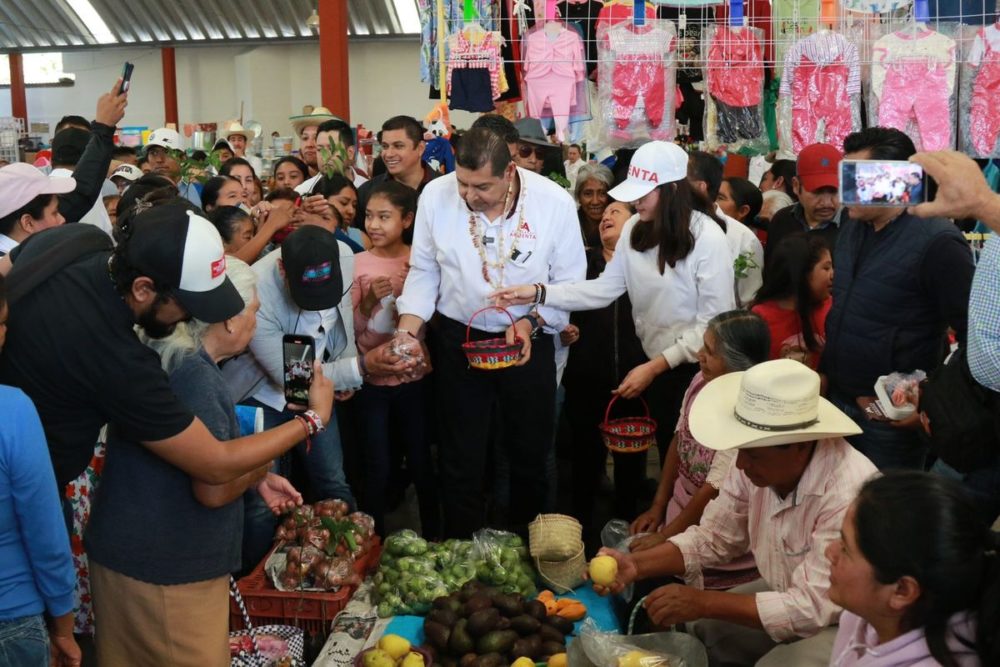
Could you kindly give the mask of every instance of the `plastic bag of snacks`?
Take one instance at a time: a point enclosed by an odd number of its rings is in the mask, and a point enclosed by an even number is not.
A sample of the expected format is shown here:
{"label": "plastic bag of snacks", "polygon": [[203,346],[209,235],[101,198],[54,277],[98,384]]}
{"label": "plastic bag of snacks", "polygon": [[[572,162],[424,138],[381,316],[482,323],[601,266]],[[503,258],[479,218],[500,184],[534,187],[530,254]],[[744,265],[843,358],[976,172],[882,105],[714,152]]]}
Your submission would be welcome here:
{"label": "plastic bag of snacks", "polygon": [[477,532],[473,537],[479,561],[477,565],[477,577],[480,581],[495,586],[505,593],[518,593],[531,598],[536,592],[534,569],[530,561],[527,549],[522,538],[512,533],[490,529],[484,529]]}

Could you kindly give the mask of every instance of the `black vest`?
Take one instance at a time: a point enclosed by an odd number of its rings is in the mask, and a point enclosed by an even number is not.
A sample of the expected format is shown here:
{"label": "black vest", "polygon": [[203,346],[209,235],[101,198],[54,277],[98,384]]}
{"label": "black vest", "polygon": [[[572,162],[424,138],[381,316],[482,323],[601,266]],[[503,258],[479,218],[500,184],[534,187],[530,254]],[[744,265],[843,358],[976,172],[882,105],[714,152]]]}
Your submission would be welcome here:
{"label": "black vest", "polygon": [[925,291],[921,279],[921,269],[930,245],[943,235],[962,236],[953,223],[940,218],[924,219],[904,214],[877,233],[867,224],[852,220],[841,226],[834,255],[835,274],[833,292],[833,305],[826,322],[827,339],[822,365],[830,380],[830,387],[853,397],[874,395],[874,385],[878,377],[895,371],[906,372],[919,369],[929,372],[942,361],[947,324],[941,311]]}

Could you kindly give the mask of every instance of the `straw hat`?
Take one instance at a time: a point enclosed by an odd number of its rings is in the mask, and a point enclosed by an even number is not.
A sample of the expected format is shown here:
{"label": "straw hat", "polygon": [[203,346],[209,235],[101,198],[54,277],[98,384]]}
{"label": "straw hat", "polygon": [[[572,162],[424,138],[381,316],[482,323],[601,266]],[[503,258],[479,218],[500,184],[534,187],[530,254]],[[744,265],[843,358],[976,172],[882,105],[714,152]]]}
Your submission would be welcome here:
{"label": "straw hat", "polygon": [[313,126],[317,126],[326,121],[338,118],[326,107],[320,106],[311,109],[310,111],[302,114],[290,117],[289,119],[297,135],[300,134],[305,127]]}
{"label": "straw hat", "polygon": [[711,449],[722,450],[762,447],[808,442],[826,438],[856,435],[863,432],[857,424],[820,395],[820,379],[817,373],[799,362],[787,358],[760,363],[745,372],[729,373],[713,380],[701,390],[692,405],[689,422],[692,435],[698,442]]}
{"label": "straw hat", "polygon": [[228,141],[233,135],[241,135],[245,137],[247,144],[255,138],[256,134],[254,130],[246,128],[238,121],[234,121],[223,133],[223,138]]}

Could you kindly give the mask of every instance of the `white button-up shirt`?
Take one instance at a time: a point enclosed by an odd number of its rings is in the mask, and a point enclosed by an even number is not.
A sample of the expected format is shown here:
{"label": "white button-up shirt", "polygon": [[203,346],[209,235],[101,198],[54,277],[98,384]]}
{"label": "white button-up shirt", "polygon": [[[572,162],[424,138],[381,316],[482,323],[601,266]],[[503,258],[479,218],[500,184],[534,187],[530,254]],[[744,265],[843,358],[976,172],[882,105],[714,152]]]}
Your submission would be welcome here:
{"label": "white button-up shirt", "polygon": [[[440,177],[427,184],[420,198],[415,224],[410,260],[411,267],[401,297],[397,300],[398,313],[414,315],[427,322],[436,311],[453,320],[468,324],[475,312],[489,305],[488,295],[500,287],[538,283],[552,284],[584,280],[586,273],[586,261],[575,204],[567,192],[546,178],[519,168],[520,190],[517,205],[509,216],[490,221],[481,213],[473,214],[459,194],[455,173]],[[504,331],[512,322],[499,311],[489,311],[476,316],[473,328],[494,332]],[[537,310],[545,320],[547,333],[558,333],[569,323],[568,312],[544,305]],[[496,289],[483,278],[483,263],[470,230],[470,215],[476,216],[479,241],[486,253],[490,280],[498,283]],[[496,268],[501,238],[506,259],[503,271],[503,284],[499,285],[500,271]],[[515,320],[530,310],[530,306],[515,306],[507,309]]]}
{"label": "white button-up shirt", "polygon": [[570,285],[555,285],[548,288],[546,303],[569,311],[588,310],[605,307],[627,291],[631,302],[636,331],[645,352],[652,359],[661,354],[672,368],[696,361],[709,320],[716,315],[735,308],[733,262],[725,235],[717,222],[698,212],[693,212],[689,227],[695,238],[694,249],[672,268],[668,264],[661,275],[658,264],[658,246],[641,252],[631,247],[631,234],[639,216],[633,216],[624,226],[612,259],[598,278]]}
{"label": "white button-up shirt", "polygon": [[746,268],[744,277],[736,277],[736,295],[738,307],[745,308],[752,302],[763,283],[764,250],[760,241],[752,230],[741,222],[725,214],[717,205],[716,214],[725,221],[727,227],[726,236],[733,257],[734,263],[740,255],[744,255],[753,261],[756,267]]}
{"label": "white button-up shirt", "polygon": [[749,552],[753,554],[758,570],[772,590],[756,594],[756,606],[764,629],[775,642],[815,635],[819,630],[837,622],[841,609],[828,598],[830,567],[824,552],[830,541],[838,539],[844,516],[864,482],[878,473],[874,465],[841,437],[818,441],[813,455],[795,490],[783,499],[772,489],[755,486],[740,469],[733,467],[723,484],[718,497],[707,506],[699,524],[670,539],[680,550],[684,558],[686,583],[701,587],[703,569],[726,563]]}

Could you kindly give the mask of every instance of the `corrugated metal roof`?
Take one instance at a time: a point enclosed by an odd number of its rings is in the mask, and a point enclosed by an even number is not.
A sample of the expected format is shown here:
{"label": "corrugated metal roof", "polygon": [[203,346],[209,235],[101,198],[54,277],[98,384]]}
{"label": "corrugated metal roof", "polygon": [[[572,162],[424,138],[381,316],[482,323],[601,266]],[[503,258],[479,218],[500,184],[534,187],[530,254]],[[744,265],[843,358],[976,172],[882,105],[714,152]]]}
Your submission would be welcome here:
{"label": "corrugated metal roof", "polygon": [[[316,0],[147,0],[89,0],[108,28],[114,41],[101,41],[92,33],[66,0],[0,0],[0,51],[21,50],[56,50],[134,44],[172,44],[251,41],[307,41],[316,39],[316,33],[305,23],[316,6]],[[348,0],[351,36],[393,36],[415,33],[412,18],[416,12],[416,0]],[[405,24],[409,15],[410,25]]]}

